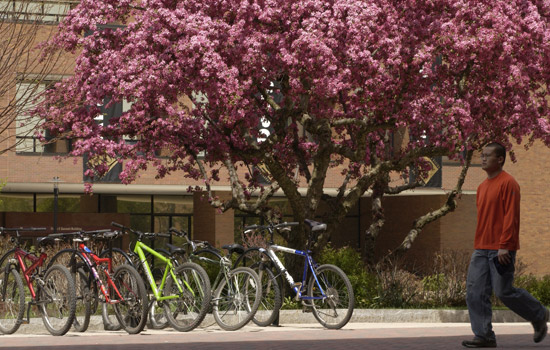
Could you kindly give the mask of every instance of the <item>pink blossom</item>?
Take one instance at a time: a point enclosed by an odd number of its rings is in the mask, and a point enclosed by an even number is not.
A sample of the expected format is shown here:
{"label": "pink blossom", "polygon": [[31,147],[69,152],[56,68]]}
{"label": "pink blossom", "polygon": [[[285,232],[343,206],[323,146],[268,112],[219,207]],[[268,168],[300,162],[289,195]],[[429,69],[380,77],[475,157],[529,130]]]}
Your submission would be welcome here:
{"label": "pink blossom", "polygon": [[[280,167],[271,171],[296,183],[296,168],[305,180],[325,174],[329,166],[344,166],[357,179],[368,175],[373,166],[385,162],[388,171],[406,172],[410,162],[403,161],[419,150],[457,158],[465,148],[478,148],[488,141],[521,142],[525,137],[540,139],[550,146],[549,103],[545,92],[550,80],[550,7],[546,2],[521,0],[474,1],[470,0],[400,1],[391,0],[291,1],[250,1],[82,0],[60,25],[58,34],[46,45],[48,53],[59,49],[78,53],[74,75],[57,84],[34,112],[43,119],[43,126],[51,133],[75,138],[73,154],[108,155],[126,159],[121,177],[125,184],[135,180],[140,172],[153,164],[160,177],[178,171],[196,179],[206,176],[197,168],[197,154],[205,154],[204,162],[215,169],[230,156],[232,162],[253,165],[264,164],[267,157]],[[114,103],[124,101],[131,108],[106,127],[94,121],[106,96]],[[406,130],[410,141],[391,150],[387,136]],[[258,184],[253,173],[247,176],[243,192],[247,198]],[[262,117],[270,121],[270,133],[264,142],[257,142],[263,132],[259,126]],[[154,151],[168,148],[173,156],[160,164]],[[207,185],[221,180],[218,170],[208,174]],[[192,100],[192,106],[181,104],[185,96]],[[100,164],[94,170],[100,175],[106,168]]]}

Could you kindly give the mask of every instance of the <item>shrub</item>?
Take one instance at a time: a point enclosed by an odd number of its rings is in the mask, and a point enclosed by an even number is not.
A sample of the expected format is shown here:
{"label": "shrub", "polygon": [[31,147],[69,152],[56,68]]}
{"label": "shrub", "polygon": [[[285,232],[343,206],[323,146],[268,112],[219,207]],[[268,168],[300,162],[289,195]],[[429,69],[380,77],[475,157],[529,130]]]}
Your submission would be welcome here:
{"label": "shrub", "polygon": [[322,251],[318,260],[319,264],[332,264],[337,266],[343,270],[346,274],[351,282],[355,297],[355,307],[360,308],[366,308],[373,307],[376,302],[376,298],[379,289],[377,276],[367,273],[365,265],[362,261],[361,254],[349,247],[344,247],[339,249],[335,249],[328,244]]}
{"label": "shrub", "polygon": [[550,275],[546,275],[538,278],[532,275],[526,275],[516,279],[516,286],[525,289],[541,302],[544,305],[550,305]]}
{"label": "shrub", "polygon": [[401,268],[394,262],[376,266],[377,277],[379,281],[377,295],[375,299],[374,307],[381,308],[408,308],[417,306],[416,301],[419,295],[419,290],[421,290],[421,282],[417,276]]}

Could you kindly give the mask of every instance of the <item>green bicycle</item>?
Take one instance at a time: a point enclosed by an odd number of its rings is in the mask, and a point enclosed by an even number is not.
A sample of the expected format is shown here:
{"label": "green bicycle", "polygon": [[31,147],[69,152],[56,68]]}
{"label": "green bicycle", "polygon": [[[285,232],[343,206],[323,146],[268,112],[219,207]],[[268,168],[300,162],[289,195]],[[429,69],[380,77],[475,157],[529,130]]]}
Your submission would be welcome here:
{"label": "green bicycle", "polygon": [[[134,262],[139,272],[149,284],[150,302],[149,317],[156,329],[160,327],[164,319],[175,329],[179,331],[189,331],[195,328],[203,321],[209,308],[211,296],[211,288],[208,276],[202,267],[194,263],[188,262],[175,266],[169,257],[164,256],[144,243],[143,239],[163,235],[156,233],[144,233],[113,222],[112,225],[120,230],[130,232],[136,235],[137,239],[132,250],[139,260]],[[165,265],[162,275],[157,285],[146,255],[151,255],[159,262]]]}
{"label": "green bicycle", "polygon": [[174,262],[184,264],[190,260],[195,261],[208,269],[212,276],[214,291],[212,297],[212,313],[217,324],[223,329],[229,331],[234,331],[243,327],[252,320],[260,304],[262,293],[261,281],[255,271],[248,267],[242,267],[232,268],[231,255],[244,249],[238,245],[227,245],[222,247],[228,251],[225,256],[217,249],[205,241],[191,241],[185,232],[171,228],[170,232],[184,238],[186,242],[181,248],[166,243]]}

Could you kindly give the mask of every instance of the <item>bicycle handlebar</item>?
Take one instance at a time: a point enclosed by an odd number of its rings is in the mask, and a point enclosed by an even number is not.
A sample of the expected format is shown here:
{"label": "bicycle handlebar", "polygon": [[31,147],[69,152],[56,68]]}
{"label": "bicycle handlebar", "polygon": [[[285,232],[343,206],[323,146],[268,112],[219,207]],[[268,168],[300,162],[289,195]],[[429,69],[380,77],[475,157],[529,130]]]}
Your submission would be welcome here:
{"label": "bicycle handlebar", "polygon": [[25,228],[25,227],[14,228],[0,227],[0,233],[15,232],[17,236],[19,236],[19,232],[23,232],[40,231],[44,231],[47,229],[44,227],[29,227]]}
{"label": "bicycle handlebar", "polygon": [[123,232],[127,231],[136,234],[138,237],[138,239],[142,239],[144,237],[151,238],[160,237],[165,238],[169,238],[172,236],[169,234],[165,233],[145,232],[140,231],[136,230],[130,228],[115,222],[112,222],[111,225],[118,228]]}
{"label": "bicycle handlebar", "polygon": [[100,229],[98,230],[84,231],[80,231],[65,233],[57,233],[48,235],[48,237],[56,239],[57,238],[61,238],[82,237],[86,236],[88,237],[93,236],[93,238],[101,238],[112,239],[117,237],[125,233],[121,231],[113,231],[109,229]]}
{"label": "bicycle handlebar", "polygon": [[174,233],[176,235],[180,237],[186,237],[188,236],[187,232],[183,231],[184,230],[179,230],[173,227],[172,226],[169,230],[170,233]]}
{"label": "bicycle handlebar", "polygon": [[283,222],[283,223],[272,225],[274,224],[264,225],[252,225],[244,227],[244,231],[256,230],[260,230],[273,229],[278,230],[286,227],[297,226],[300,224],[297,222]]}

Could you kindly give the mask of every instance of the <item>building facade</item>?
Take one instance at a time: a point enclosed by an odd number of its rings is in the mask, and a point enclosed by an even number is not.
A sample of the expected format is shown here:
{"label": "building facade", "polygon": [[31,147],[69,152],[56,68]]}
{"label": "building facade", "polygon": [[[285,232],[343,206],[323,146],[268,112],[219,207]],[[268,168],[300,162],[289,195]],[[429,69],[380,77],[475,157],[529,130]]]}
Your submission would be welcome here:
{"label": "building facade", "polygon": [[[158,180],[154,170],[145,171],[131,186],[114,182],[94,184],[92,195],[84,193],[83,158],[64,158],[70,150],[70,141],[64,140],[42,146],[34,134],[28,132],[37,121],[22,123],[26,113],[21,113],[15,127],[4,130],[0,149],[11,149],[0,155],[0,178],[4,183],[0,196],[0,226],[9,227],[27,226],[46,227],[47,232],[55,232],[109,228],[113,221],[144,231],[162,232],[173,226],[188,231],[193,238],[207,240],[218,246],[240,240],[243,225],[258,223],[260,219],[235,211],[220,213],[209,205],[200,192],[188,193],[188,187],[202,184],[176,173]],[[541,275],[550,273],[550,267],[547,251],[550,246],[550,238],[547,233],[550,222],[547,214],[550,206],[546,198],[550,188],[547,184],[549,166],[550,150],[537,143],[527,152],[520,145],[514,149],[518,160],[515,164],[509,160],[504,168],[515,176],[522,188],[521,250],[518,256],[525,264],[529,272]],[[471,251],[476,221],[475,194],[477,186],[485,177],[477,159],[470,169],[456,211],[427,226],[407,254],[409,259],[417,264],[428,264],[433,253],[448,250]],[[461,168],[459,163],[442,160],[441,183],[438,187],[422,188],[384,198],[386,222],[377,244],[377,255],[382,256],[399,245],[417,217],[442,206],[446,199],[447,192],[454,188]],[[12,75],[3,78],[12,81],[13,88],[0,96],[0,106],[5,107],[22,96],[22,91],[42,91],[50,84],[71,73],[75,58],[63,56],[50,71],[42,72],[41,80],[21,78],[23,66],[14,66]],[[371,203],[368,195],[363,197],[338,230],[338,234],[332,239],[334,246],[350,246],[360,250],[364,244],[364,233],[370,223]],[[40,8],[41,28],[37,33],[35,43],[47,39],[53,28],[75,1],[29,1],[33,8]],[[326,180],[326,193],[334,192],[341,183],[340,169],[333,169]],[[217,196],[224,197],[231,196],[229,184],[222,174],[215,188]],[[286,208],[284,196],[274,198],[281,208]],[[288,220],[292,220],[291,212],[283,210]],[[34,14],[27,7],[26,16]],[[120,245],[128,245],[128,237]],[[20,17],[11,24],[22,22]],[[23,25],[34,25],[32,20]]]}

